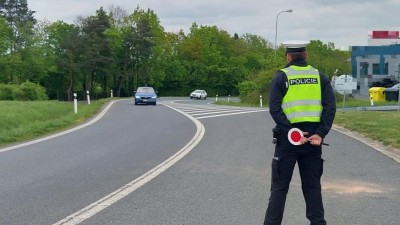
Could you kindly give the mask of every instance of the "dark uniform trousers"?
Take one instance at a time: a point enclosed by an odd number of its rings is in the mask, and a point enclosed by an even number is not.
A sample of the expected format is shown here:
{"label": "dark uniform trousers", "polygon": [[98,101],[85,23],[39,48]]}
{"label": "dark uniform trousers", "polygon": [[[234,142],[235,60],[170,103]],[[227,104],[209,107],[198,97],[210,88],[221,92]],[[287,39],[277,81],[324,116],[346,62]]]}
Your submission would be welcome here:
{"label": "dark uniform trousers", "polygon": [[295,165],[297,161],[302,184],[302,189],[306,205],[306,217],[311,221],[310,225],[326,225],[326,222],[324,218],[324,210],[322,201],[320,180],[323,172],[323,164],[324,160],[321,158],[322,152],[321,147],[310,149],[312,150],[305,153],[296,152],[285,149],[281,149],[276,145],[275,153],[272,164],[272,170],[271,193],[268,206],[265,217],[264,225],[280,225],[282,221],[286,199],[286,198]]}

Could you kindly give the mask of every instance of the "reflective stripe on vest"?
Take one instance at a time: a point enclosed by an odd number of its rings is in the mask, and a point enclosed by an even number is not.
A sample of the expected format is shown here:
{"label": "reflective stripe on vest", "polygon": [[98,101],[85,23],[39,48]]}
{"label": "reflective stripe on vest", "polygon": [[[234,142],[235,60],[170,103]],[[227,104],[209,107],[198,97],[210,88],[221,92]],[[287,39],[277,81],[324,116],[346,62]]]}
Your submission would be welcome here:
{"label": "reflective stripe on vest", "polygon": [[320,118],[322,110],[321,97],[321,91],[320,76],[318,70],[310,66],[304,67],[295,66],[291,66],[280,70],[282,70],[287,75],[288,83],[288,89],[286,94],[283,99],[282,104],[282,108],[284,113],[288,119],[291,123],[304,122],[320,122]]}

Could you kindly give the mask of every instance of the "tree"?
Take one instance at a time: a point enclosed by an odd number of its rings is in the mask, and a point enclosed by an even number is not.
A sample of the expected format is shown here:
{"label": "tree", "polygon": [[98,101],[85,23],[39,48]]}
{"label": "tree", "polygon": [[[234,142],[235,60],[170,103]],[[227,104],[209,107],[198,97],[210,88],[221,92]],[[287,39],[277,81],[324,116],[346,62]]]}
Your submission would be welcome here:
{"label": "tree", "polygon": [[323,73],[329,77],[333,76],[334,71],[337,69],[343,74],[350,74],[351,70],[350,65],[345,63],[348,58],[350,58],[350,52],[346,51],[341,51],[335,48],[334,43],[329,43],[325,44],[318,40],[312,40],[307,47],[307,51],[309,55],[309,63],[315,67],[319,69],[319,71]]}
{"label": "tree", "polygon": [[11,75],[10,77],[9,74],[9,63],[10,59],[9,50],[9,46],[11,46],[12,40],[12,28],[10,27],[9,26],[4,18],[0,18],[0,41],[1,39],[0,46],[0,82],[7,83],[12,81]]}
{"label": "tree", "polygon": [[82,69],[86,75],[84,87],[83,86],[84,90],[88,90],[92,93],[95,89],[94,90],[95,85],[100,85],[101,91],[102,96],[106,96],[107,82],[109,78],[111,79],[110,73],[112,74],[108,65],[112,62],[111,53],[111,49],[109,41],[106,36],[105,31],[111,27],[110,18],[103,9],[102,7],[96,11],[96,16],[91,16],[85,19],[82,24],[83,38],[85,48],[84,49]]}
{"label": "tree", "polygon": [[[8,24],[12,31],[12,40],[9,44],[8,49],[10,55],[9,60],[8,75],[11,82],[15,82],[19,83],[28,72],[21,66],[24,60],[22,57],[29,57],[29,50],[26,49],[30,47],[28,46],[31,42],[30,39],[34,33],[33,28],[36,23],[36,21],[33,16],[35,12],[28,9],[27,0],[0,0],[0,16],[5,18]],[[23,53],[22,52],[23,50],[27,50]]]}
{"label": "tree", "polygon": [[22,36],[24,33],[28,33],[33,34],[32,30],[34,25],[37,23],[33,16],[35,12],[28,9],[27,0],[0,0],[0,15],[4,17],[9,25],[13,30],[13,36],[14,42],[10,50],[13,51],[17,51],[24,47],[24,37]]}
{"label": "tree", "polygon": [[56,21],[48,26],[46,29],[47,33],[47,43],[52,52],[55,57],[54,64],[54,70],[50,70],[48,75],[45,80],[45,83],[49,93],[49,95],[56,94],[58,100],[59,98],[59,92],[63,93],[66,91],[67,100],[70,101],[72,97],[72,92],[75,84],[75,80],[79,80],[79,67],[81,63],[81,50],[83,47],[82,38],[80,35],[79,27],[60,21]]}

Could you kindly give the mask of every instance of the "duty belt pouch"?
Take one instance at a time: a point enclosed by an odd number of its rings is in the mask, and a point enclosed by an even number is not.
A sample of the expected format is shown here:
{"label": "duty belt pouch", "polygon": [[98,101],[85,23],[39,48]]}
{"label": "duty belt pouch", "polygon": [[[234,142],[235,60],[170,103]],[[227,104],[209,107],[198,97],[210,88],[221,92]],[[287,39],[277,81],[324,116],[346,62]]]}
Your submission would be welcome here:
{"label": "duty belt pouch", "polygon": [[280,139],[280,129],[278,127],[274,127],[272,130],[273,136],[272,143],[275,144],[279,143]]}

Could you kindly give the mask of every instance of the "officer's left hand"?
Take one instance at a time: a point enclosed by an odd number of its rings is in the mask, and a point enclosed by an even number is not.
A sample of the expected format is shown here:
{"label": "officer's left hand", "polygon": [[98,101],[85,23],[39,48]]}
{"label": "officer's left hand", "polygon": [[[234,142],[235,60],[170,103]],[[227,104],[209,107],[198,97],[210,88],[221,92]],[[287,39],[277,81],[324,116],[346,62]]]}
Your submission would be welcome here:
{"label": "officer's left hand", "polygon": [[311,144],[316,146],[320,146],[322,142],[322,138],[317,134],[315,134],[311,136],[308,139],[308,140],[310,143]]}
{"label": "officer's left hand", "polygon": [[300,141],[301,145],[302,145],[308,142],[309,141],[307,137],[305,136],[309,135],[309,132],[303,132],[303,136],[302,136]]}

